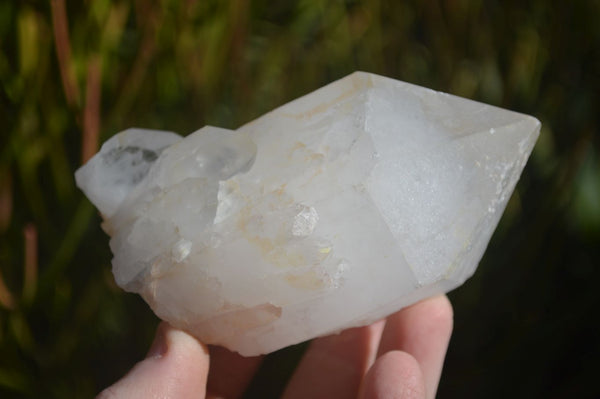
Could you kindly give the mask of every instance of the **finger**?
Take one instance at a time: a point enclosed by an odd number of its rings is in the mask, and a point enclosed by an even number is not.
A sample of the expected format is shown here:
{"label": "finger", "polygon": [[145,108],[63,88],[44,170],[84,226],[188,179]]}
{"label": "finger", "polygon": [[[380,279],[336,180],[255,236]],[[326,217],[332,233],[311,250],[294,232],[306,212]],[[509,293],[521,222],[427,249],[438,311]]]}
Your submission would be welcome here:
{"label": "finger", "polygon": [[211,361],[208,379],[208,392],[207,397],[210,399],[224,398],[233,399],[241,397],[263,360],[263,356],[251,357],[245,357],[221,347],[214,346],[209,347]]}
{"label": "finger", "polygon": [[204,345],[183,331],[178,330],[163,322],[159,327],[154,341],[146,359],[138,363],[125,377],[106,389],[98,395],[98,399],[137,398],[204,398],[209,364],[208,350]]}
{"label": "finger", "polygon": [[434,398],[436,393],[446,352],[453,327],[453,316],[452,307],[446,296],[438,296],[418,303],[403,310],[387,318],[386,327],[383,333],[378,352],[380,356],[390,351],[401,350],[412,355],[421,366],[428,398]]}
{"label": "finger", "polygon": [[312,342],[291,379],[282,397],[286,399],[303,398],[356,398],[362,378],[374,360],[378,343],[384,323],[379,322],[370,326],[346,330],[340,334],[316,339]]}
{"label": "finger", "polygon": [[359,397],[361,399],[425,399],[425,385],[422,372],[419,364],[416,359],[406,352],[398,351],[391,351],[379,357],[365,376]]}

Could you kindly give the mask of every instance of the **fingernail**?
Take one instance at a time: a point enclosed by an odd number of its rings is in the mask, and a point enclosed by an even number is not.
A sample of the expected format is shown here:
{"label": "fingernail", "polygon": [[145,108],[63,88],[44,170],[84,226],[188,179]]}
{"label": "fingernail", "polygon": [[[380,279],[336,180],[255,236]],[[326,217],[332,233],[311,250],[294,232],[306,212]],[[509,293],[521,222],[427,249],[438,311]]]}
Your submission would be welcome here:
{"label": "fingernail", "polygon": [[168,348],[166,337],[166,333],[167,327],[166,323],[162,322],[159,326],[157,330],[156,335],[146,357],[147,358],[159,358],[163,357],[166,353]]}

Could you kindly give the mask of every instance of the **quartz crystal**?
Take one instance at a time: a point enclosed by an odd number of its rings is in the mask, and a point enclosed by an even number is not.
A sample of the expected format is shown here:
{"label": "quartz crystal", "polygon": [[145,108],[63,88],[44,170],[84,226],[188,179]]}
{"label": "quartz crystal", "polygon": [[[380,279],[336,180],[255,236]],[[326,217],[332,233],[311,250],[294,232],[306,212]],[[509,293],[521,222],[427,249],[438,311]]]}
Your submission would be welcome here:
{"label": "quartz crystal", "polygon": [[369,324],[421,299],[456,288],[474,272],[533,147],[541,125],[535,118],[372,74],[357,72],[285,105],[233,131],[207,126],[183,138],[173,133],[129,128],[108,140],[97,154],[75,174],[77,183],[102,214],[113,254],[113,271],[117,283],[126,290],[140,293],[159,317],[209,343],[222,345],[243,355],[259,355],[318,336]]}

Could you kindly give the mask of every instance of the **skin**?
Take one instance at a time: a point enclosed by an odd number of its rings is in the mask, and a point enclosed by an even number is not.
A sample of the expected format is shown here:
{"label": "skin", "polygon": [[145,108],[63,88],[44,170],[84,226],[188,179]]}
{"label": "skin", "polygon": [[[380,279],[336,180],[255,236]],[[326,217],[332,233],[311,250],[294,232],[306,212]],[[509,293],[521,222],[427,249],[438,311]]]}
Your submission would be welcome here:
{"label": "skin", "polygon": [[[346,330],[340,334],[316,339],[311,344],[290,381],[282,397],[286,399],[303,398],[417,399],[430,399],[435,397],[453,325],[452,307],[446,296],[438,296],[418,303],[369,326]],[[203,399],[240,398],[260,365],[261,357],[246,358],[219,347],[208,347],[184,332],[177,330],[165,323],[161,323],[147,357],[136,365],[127,375],[99,394],[98,399],[135,398],[198,398]]]}

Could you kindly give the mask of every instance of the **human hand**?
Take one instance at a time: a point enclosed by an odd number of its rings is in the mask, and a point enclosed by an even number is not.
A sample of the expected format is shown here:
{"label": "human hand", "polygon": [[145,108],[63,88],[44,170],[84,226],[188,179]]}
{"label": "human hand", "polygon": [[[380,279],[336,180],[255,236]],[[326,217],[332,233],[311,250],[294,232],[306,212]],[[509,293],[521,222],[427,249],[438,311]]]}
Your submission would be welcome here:
{"label": "human hand", "polygon": [[[452,308],[446,296],[438,296],[415,304],[369,326],[346,330],[340,334],[316,339],[312,342],[291,379],[283,395],[283,399],[306,398],[359,398],[363,399],[388,398],[434,398],[437,388],[452,328]],[[244,358],[223,348],[214,347],[209,351],[206,346],[184,332],[174,329],[166,323],[161,323],[147,357],[139,363],[124,377],[99,395],[98,399],[133,398],[204,398],[209,399],[241,397],[245,389],[260,365],[261,357]]]}

